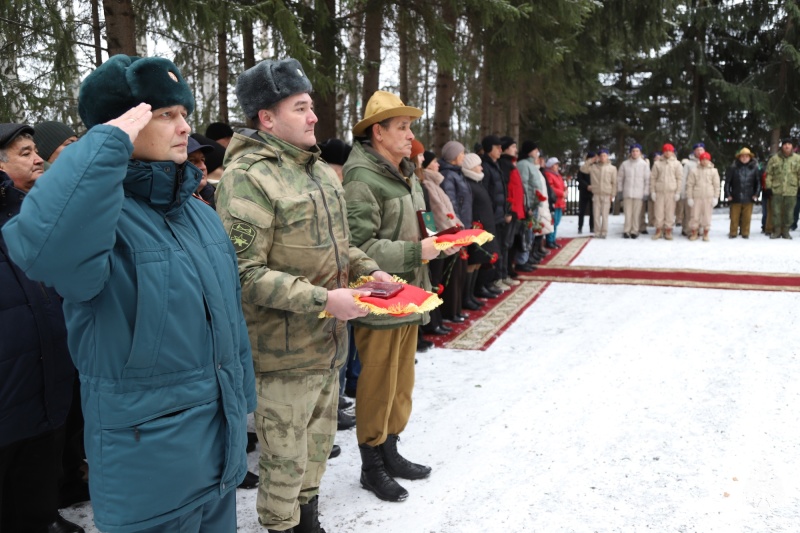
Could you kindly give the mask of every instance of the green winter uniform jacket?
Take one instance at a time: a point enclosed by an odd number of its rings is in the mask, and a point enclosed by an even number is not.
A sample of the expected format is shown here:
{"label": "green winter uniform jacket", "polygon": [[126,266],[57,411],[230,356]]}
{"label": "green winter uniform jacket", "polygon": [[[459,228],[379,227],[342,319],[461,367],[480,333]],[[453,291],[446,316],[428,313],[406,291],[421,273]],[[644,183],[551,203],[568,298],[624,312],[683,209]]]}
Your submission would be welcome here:
{"label": "green winter uniform jacket", "polygon": [[770,158],[767,165],[765,184],[765,188],[772,190],[773,195],[778,196],[796,196],[798,189],[798,181],[800,174],[800,155],[794,153],[788,157],[779,152]]}
{"label": "green winter uniform jacket", "polygon": [[343,189],[334,171],[320,159],[317,147],[306,152],[267,133],[251,131],[251,136],[235,134],[226,153],[226,169],[217,189],[217,210],[236,250],[242,290],[242,304],[248,327],[256,373],[293,370],[321,370],[342,366],[348,350],[346,323],[332,318],[318,318],[327,304],[327,290],[348,287],[349,283],[378,269],[378,265],[350,243]]}
{"label": "green winter uniform jacket", "polygon": [[[425,209],[423,191],[414,170],[414,164],[403,158],[400,170],[376,152],[369,143],[356,141],[349,157],[343,168],[348,220],[351,232],[351,241],[377,262],[381,270],[397,276],[414,285],[430,291],[429,269],[422,261],[421,254],[422,250],[420,230],[416,212]],[[423,315],[412,314],[402,318],[371,314],[354,321],[358,325],[376,329],[388,329],[416,323],[428,323],[427,313]]]}

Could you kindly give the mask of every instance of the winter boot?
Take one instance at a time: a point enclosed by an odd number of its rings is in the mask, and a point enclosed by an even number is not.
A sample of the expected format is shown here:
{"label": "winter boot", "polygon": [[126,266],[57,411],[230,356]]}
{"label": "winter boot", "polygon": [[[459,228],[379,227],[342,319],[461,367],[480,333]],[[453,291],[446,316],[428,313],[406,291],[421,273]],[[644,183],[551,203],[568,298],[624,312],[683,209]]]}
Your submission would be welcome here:
{"label": "winter boot", "polygon": [[654,240],[659,240],[662,236],[662,232],[661,228],[657,228],[655,233],[652,238]]}
{"label": "winter boot", "polygon": [[694,241],[697,240],[698,236],[698,231],[696,230],[692,230],[690,235],[689,238],[690,241]]}
{"label": "winter boot", "polygon": [[667,240],[673,240],[673,237],[672,232],[673,232],[672,228],[667,228],[665,231],[665,232],[664,238]]}
{"label": "winter boot", "polygon": [[57,513],[56,521],[48,525],[45,530],[48,533],[85,533],[85,530],[80,526],[65,519]]}
{"label": "winter boot", "polygon": [[396,446],[400,436],[389,434],[385,442],[380,447],[387,472],[392,476],[412,480],[422,479],[428,477],[431,471],[431,467],[410,462],[399,454]]}
{"label": "winter boot", "polygon": [[467,282],[465,288],[464,297],[469,301],[480,308],[484,306],[484,302],[478,300],[475,296],[475,289],[477,281],[478,273],[477,271],[467,273]]}
{"label": "winter boot", "polygon": [[373,492],[379,498],[385,501],[397,502],[404,501],[408,496],[408,492],[393,479],[388,473],[384,464],[383,456],[379,447],[375,447],[364,444],[360,444],[359,449],[362,460],[362,467],[360,479],[362,487]]}
{"label": "winter boot", "polygon": [[474,311],[480,309],[484,304],[475,299],[473,294],[474,286],[474,281],[476,276],[475,272],[468,272],[462,289],[462,307],[465,309]]}
{"label": "winter boot", "polygon": [[300,505],[300,523],[293,528],[294,533],[326,533],[319,523],[318,504],[318,494],[305,505]]}
{"label": "winter boot", "polygon": [[703,241],[709,242],[707,241],[711,240],[709,238],[709,231],[708,229],[704,229],[703,234]]}
{"label": "winter boot", "polygon": [[356,426],[356,417],[340,409],[337,412],[337,430],[346,430]]}

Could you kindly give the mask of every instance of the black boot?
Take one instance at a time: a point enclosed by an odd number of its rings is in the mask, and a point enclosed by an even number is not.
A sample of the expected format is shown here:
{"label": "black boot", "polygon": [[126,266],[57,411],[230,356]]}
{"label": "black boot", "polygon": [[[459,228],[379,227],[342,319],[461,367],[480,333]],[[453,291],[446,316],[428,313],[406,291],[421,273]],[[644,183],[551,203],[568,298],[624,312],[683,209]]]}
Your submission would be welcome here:
{"label": "black boot", "polygon": [[46,529],[47,533],[85,533],[84,529],[76,524],[69,521],[58,515],[56,521],[49,525],[48,525]]}
{"label": "black boot", "polygon": [[338,409],[340,410],[344,410],[349,408],[353,406],[353,402],[352,401],[347,399],[343,394],[340,394],[338,400]]}
{"label": "black boot", "polygon": [[337,457],[341,454],[341,449],[339,445],[333,444],[331,450],[329,454],[329,459],[331,459]]}
{"label": "black boot", "polygon": [[472,272],[468,273],[467,284],[465,287],[465,298],[472,302],[473,304],[478,306],[479,308],[485,306],[484,302],[478,300],[475,296],[475,289],[478,275],[476,270]]}
{"label": "black boot", "polygon": [[497,293],[490,291],[484,286],[480,286],[475,289],[475,293],[476,297],[490,299],[494,299],[498,297]]}
{"label": "black boot", "polygon": [[243,481],[239,484],[238,488],[245,489],[253,489],[259,486],[259,476],[251,472],[247,471]]}
{"label": "black boot", "polygon": [[293,528],[294,533],[326,533],[319,523],[318,504],[318,496],[314,496],[306,505],[300,505],[300,523]]}
{"label": "black boot", "polygon": [[431,471],[431,467],[413,463],[409,461],[400,455],[397,449],[398,435],[388,435],[386,441],[380,446],[383,456],[385,466],[387,471],[391,476],[412,480],[422,479],[428,477]]}
{"label": "black boot", "polygon": [[383,456],[379,448],[363,444],[359,448],[362,460],[362,467],[360,479],[362,487],[373,492],[379,498],[385,501],[399,502],[405,500],[408,496],[408,492],[393,479],[388,473],[384,464]]}
{"label": "black boot", "polygon": [[356,419],[354,415],[349,414],[340,409],[337,412],[337,430],[346,430],[356,426]]}

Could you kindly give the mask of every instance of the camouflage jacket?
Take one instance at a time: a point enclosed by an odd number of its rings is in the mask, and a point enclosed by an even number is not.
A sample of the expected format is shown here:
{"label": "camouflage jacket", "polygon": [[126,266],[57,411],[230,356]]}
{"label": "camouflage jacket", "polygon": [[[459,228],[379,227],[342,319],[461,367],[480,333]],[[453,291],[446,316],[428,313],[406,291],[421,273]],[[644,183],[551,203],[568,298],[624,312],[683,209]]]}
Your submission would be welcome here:
{"label": "camouflage jacket", "polygon": [[319,370],[341,366],[349,347],[345,321],[317,318],[327,303],[327,290],[348,287],[349,282],[378,269],[378,265],[357,248],[350,246],[344,192],[334,171],[319,159],[318,149],[305,151],[267,134],[253,132],[252,136],[236,134],[226,152],[226,169],[217,191],[217,210],[237,252],[239,274],[242,288],[242,304],[248,327],[256,373],[298,369]]}
{"label": "camouflage jacket", "polygon": [[769,159],[766,170],[765,189],[772,189],[773,195],[780,196],[793,196],[797,195],[800,171],[800,155],[794,153],[786,158],[780,151]]}
{"label": "camouflage jacket", "polygon": [[[368,143],[355,142],[353,149],[344,167],[344,185],[347,201],[347,214],[352,236],[352,243],[358,246],[378,263],[381,270],[399,276],[410,283],[427,290],[431,289],[428,267],[421,260],[420,230],[416,212],[425,209],[423,192],[411,162],[405,159],[402,163],[402,172],[377,153]],[[377,329],[389,329],[413,323],[427,323],[429,316],[414,314],[401,318],[372,315],[355,320],[356,324]]]}

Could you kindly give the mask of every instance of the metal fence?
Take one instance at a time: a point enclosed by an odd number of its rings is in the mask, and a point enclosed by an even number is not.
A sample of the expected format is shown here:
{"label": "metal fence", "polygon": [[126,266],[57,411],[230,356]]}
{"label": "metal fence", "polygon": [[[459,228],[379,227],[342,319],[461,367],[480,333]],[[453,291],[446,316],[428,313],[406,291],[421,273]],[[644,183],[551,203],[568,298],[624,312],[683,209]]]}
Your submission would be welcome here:
{"label": "metal fence", "polygon": [[[579,191],[577,179],[570,179],[566,181],[565,197],[566,195],[566,208],[563,214],[566,215],[577,215],[579,207]],[[724,196],[725,180],[724,176],[721,176],[720,196],[717,208],[727,208],[729,204]],[[615,201],[620,200],[620,206],[618,210],[614,208],[613,202],[612,205],[612,210],[621,212],[621,195],[618,195]],[[761,199],[754,203],[757,205],[761,205]]]}

